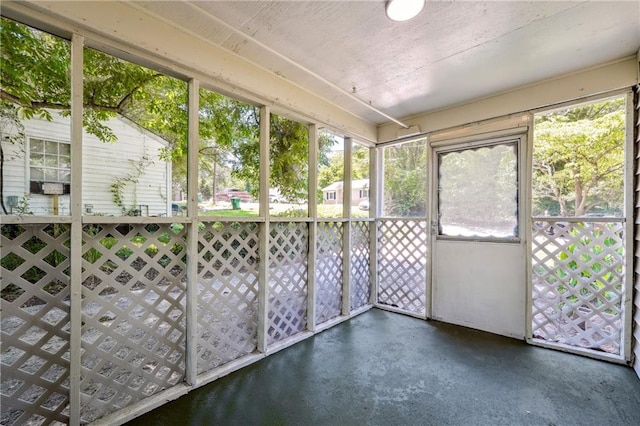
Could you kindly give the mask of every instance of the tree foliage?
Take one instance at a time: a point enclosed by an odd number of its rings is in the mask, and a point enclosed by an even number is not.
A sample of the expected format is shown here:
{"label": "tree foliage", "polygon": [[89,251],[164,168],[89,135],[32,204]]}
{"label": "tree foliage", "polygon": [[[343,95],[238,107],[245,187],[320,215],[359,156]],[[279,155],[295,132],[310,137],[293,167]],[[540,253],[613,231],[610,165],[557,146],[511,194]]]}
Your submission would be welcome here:
{"label": "tree foliage", "polygon": [[595,211],[603,213],[618,213],[622,210],[623,196],[623,179],[625,127],[625,98],[617,98],[596,103],[584,105],[536,117],[533,164],[534,182],[533,194],[534,214],[538,215],[547,212],[564,216],[581,216]]}
{"label": "tree foliage", "polygon": [[422,216],[426,215],[427,195],[427,145],[425,139],[396,146],[385,148],[384,153],[384,216]]}
{"label": "tree foliage", "polygon": [[[168,161],[173,161],[174,181],[186,188],[188,122],[187,83],[158,72],[89,48],[85,48],[83,72],[83,129],[106,143],[116,143],[117,137],[105,122],[119,114],[169,141],[170,147],[161,155]],[[51,110],[57,110],[63,115],[70,115],[70,44],[66,41],[2,17],[1,26],[2,58],[1,69],[2,84],[0,92],[3,134],[9,124],[19,127],[21,119],[38,117],[51,120]],[[216,164],[229,167],[234,178],[245,182],[245,188],[257,194],[259,175],[259,108],[201,88],[199,95],[199,161],[201,169],[215,179],[213,174]],[[299,195],[307,186],[305,177],[308,170],[308,132],[307,125],[273,115],[271,122],[271,183],[290,196]],[[326,149],[327,145],[321,142],[321,148]]]}
{"label": "tree foliage", "polygon": [[[345,158],[343,150],[326,150],[326,154],[319,160],[318,187],[318,201],[322,202],[322,189],[336,182],[344,181],[344,174]],[[352,167],[352,179],[365,179],[369,177],[369,148],[354,144],[352,151],[351,165]],[[339,142],[334,139],[331,139],[331,146],[334,146]],[[332,137],[326,133],[325,137],[330,138]]]}

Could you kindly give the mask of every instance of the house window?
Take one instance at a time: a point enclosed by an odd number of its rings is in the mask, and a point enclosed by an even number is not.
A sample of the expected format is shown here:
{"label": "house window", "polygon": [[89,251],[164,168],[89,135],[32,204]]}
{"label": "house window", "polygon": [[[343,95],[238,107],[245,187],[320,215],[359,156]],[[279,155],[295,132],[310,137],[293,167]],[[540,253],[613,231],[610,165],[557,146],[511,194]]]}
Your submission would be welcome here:
{"label": "house window", "polygon": [[362,189],[360,190],[359,191],[359,198],[368,198],[369,196],[369,190],[367,189]]}
{"label": "house window", "polygon": [[331,191],[333,192],[327,192],[326,195],[326,199],[329,200],[335,200],[336,198],[336,191]]}
{"label": "house window", "polygon": [[31,138],[29,146],[29,168],[31,187],[31,192],[40,192],[41,182],[56,182],[65,184],[65,193],[69,192],[70,177],[71,171],[70,144],[45,140],[41,139]]}

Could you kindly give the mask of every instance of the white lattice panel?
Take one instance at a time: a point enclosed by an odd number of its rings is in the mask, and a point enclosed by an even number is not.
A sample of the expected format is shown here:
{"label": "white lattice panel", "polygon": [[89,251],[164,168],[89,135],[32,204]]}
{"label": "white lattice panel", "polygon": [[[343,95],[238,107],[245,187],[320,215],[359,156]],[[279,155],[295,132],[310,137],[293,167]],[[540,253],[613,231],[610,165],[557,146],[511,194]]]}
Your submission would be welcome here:
{"label": "white lattice panel", "polygon": [[182,381],[184,375],[185,329],[184,308],[186,247],[182,225],[148,224],[144,225],[86,225],[83,229],[83,271],[82,340],[81,421],[89,422],[134,403]]}
{"label": "white lattice panel", "polygon": [[199,233],[198,302],[197,312],[198,324],[198,373],[204,372],[255,351],[257,345],[258,275],[258,225],[254,223],[229,223],[215,222],[207,224]]}
{"label": "white lattice panel", "polygon": [[404,220],[389,220],[380,222],[378,235],[379,253],[379,284],[378,303],[389,305],[413,313],[424,314],[426,310],[426,299],[425,292],[426,284],[427,226],[426,221]]}
{"label": "white lattice panel", "polygon": [[342,285],[342,273],[343,263],[342,259],[343,229],[343,224],[339,222],[319,222],[317,229],[316,279],[316,323],[319,324],[341,315]]}
{"label": "white lattice panel", "polygon": [[624,320],[624,299],[625,295],[624,266],[623,223],[573,223],[553,221],[534,222],[533,228],[532,263],[533,282],[532,333],[534,338],[569,346],[617,354],[621,353],[621,337]]}
{"label": "white lattice panel", "polygon": [[70,293],[69,266],[69,226],[60,224],[42,225],[1,225],[2,278],[1,303],[2,313],[1,324],[2,346],[0,361],[1,425],[42,424],[66,424],[68,420],[69,380],[69,297]]}
{"label": "white lattice panel", "polygon": [[371,296],[370,260],[369,229],[370,222],[360,221],[351,223],[351,286],[350,284],[351,298],[350,303],[352,311],[368,304]]}
{"label": "white lattice panel", "polygon": [[270,256],[269,261],[268,340],[268,345],[305,330],[307,323],[307,275],[308,253],[308,223],[291,223],[275,223],[271,225],[269,243]]}

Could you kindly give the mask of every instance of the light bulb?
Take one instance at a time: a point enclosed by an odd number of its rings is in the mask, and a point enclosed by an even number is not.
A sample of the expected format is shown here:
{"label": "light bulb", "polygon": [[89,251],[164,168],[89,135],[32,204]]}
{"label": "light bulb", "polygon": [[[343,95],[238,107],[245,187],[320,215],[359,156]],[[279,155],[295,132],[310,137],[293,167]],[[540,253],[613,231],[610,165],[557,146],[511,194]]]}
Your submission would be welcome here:
{"label": "light bulb", "polygon": [[419,14],[425,5],[425,0],[388,0],[385,8],[387,17],[394,21],[405,21],[411,19]]}

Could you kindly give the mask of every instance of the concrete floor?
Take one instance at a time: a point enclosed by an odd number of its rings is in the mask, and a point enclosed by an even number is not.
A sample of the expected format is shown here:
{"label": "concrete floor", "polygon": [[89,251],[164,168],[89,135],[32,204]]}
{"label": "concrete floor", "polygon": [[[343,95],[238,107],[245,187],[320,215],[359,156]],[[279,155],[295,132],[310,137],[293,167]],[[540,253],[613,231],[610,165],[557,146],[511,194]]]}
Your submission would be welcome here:
{"label": "concrete floor", "polygon": [[630,368],[528,345],[520,341],[452,325],[432,321],[428,322],[379,310],[372,310],[197,390],[132,421],[129,425],[546,425],[640,425],[640,380]]}

